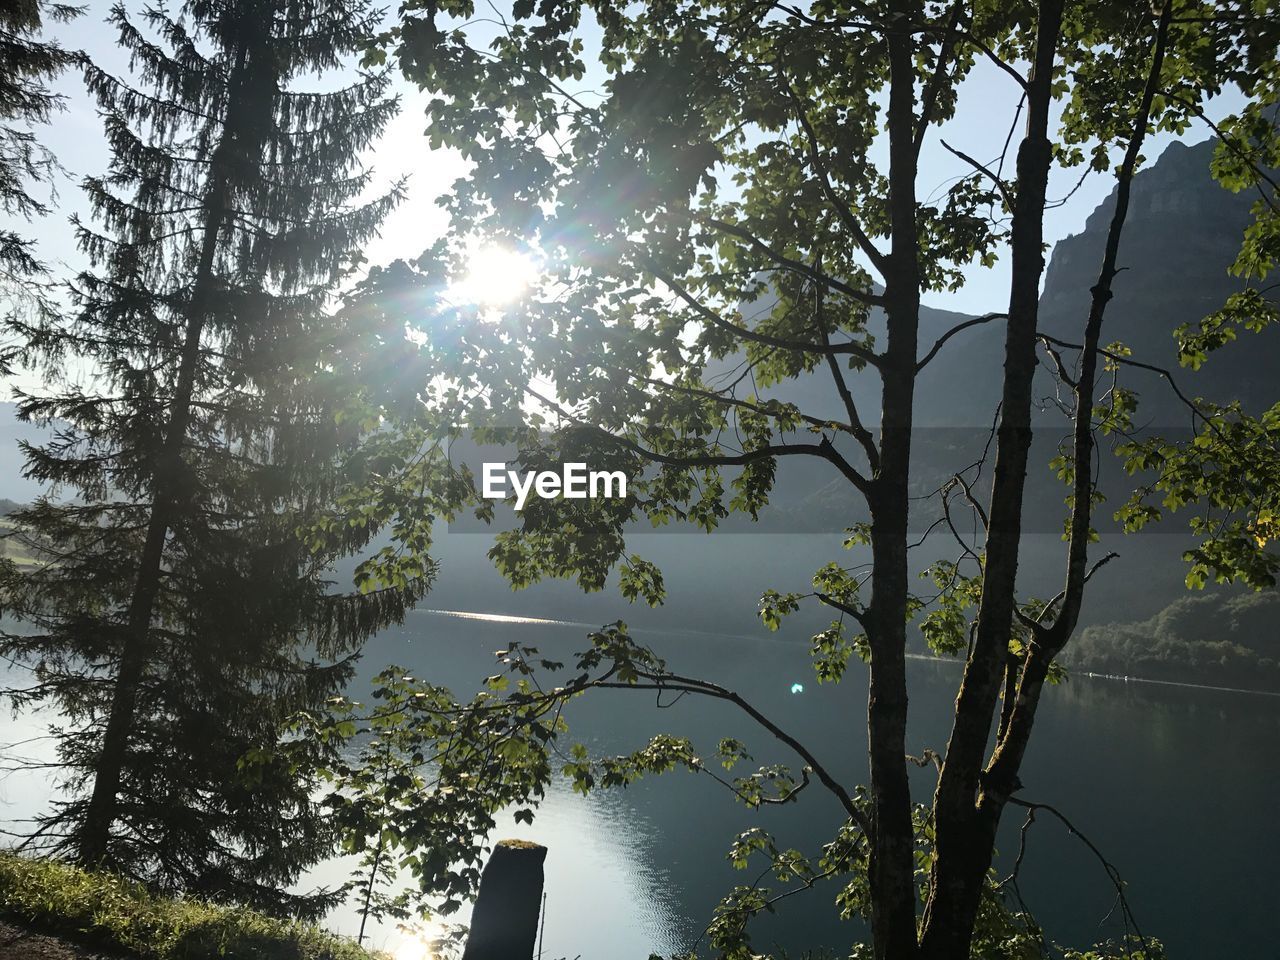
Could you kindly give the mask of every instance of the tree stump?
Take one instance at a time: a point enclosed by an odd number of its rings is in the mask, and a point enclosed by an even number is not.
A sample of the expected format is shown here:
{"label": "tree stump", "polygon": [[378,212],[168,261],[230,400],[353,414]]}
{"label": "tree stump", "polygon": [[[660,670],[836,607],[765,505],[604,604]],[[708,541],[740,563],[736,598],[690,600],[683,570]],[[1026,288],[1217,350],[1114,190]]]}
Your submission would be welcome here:
{"label": "tree stump", "polygon": [[531,842],[518,840],[504,840],[497,843],[482,875],[463,960],[532,960],[536,942],[544,881],[543,864],[548,848]]}

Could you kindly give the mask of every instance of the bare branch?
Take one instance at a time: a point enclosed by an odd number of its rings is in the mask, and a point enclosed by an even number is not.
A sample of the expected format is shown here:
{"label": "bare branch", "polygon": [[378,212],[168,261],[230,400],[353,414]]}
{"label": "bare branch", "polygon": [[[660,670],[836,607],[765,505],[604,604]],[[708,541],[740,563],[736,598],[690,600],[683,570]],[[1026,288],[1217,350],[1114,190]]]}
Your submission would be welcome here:
{"label": "bare branch", "polygon": [[941,145],[951,153],[967,163],[977,171],[989,178],[1000,194],[1010,210],[1014,209],[1014,201],[1007,184],[988,167],[962,151],[952,147],[944,140],[940,140]]}
{"label": "bare branch", "polygon": [[944,492],[950,486],[956,485],[960,486],[968,503],[980,519],[984,530],[989,527],[989,519],[986,511],[974,496],[970,484],[957,472],[944,488]]}
{"label": "bare branch", "polygon": [[[849,418],[850,431],[860,443],[867,457],[870,468],[873,475],[879,470],[879,452],[870,431],[864,425],[859,415],[856,404],[838,362],[833,354],[827,353],[826,359],[833,381]],[[830,340],[826,328],[822,306],[823,300],[821,287],[815,286],[816,305],[815,310],[818,330],[825,348],[830,346]]]}
{"label": "bare branch", "polygon": [[1144,956],[1150,956],[1150,949],[1147,941],[1140,928],[1125,896],[1123,880],[1117,868],[1106,858],[1092,841],[1084,834],[1063,814],[1050,804],[1022,800],[1016,797],[1009,797],[1008,802],[1032,812],[1045,811],[1057,819],[1088,848],[1102,866],[1116,889],[1118,899],[1121,905],[1126,927],[1131,926],[1142,947]]}
{"label": "bare branch", "polygon": [[969,328],[979,325],[985,324],[998,319],[1008,320],[1008,314],[1004,312],[993,312],[961,322],[947,331],[937,340],[926,354],[916,365],[916,372],[921,371],[939,352],[948,340],[957,334]]}
{"label": "bare branch", "polygon": [[[1166,381],[1175,395],[1191,411],[1193,420],[1197,417],[1212,425],[1212,421],[1205,417],[1199,406],[1180,389],[1170,369],[1139,361],[1098,346],[1096,352],[1119,364],[1149,371],[1157,374]],[[1068,342],[1046,334],[1039,334],[1040,338],[1061,366],[1061,359],[1049,348],[1050,344],[1066,349],[1084,350],[1083,345]],[[1069,385],[1076,386],[1073,380],[1066,378]]]}
{"label": "bare branch", "polygon": [[[1045,634],[1049,628],[1045,626],[1044,621],[1053,608],[1067,596],[1065,588],[1046,603],[1040,613],[1036,618],[1027,617],[1015,604],[1014,611],[1015,615],[1022,624],[1028,628],[1039,638]],[[1097,560],[1090,568],[1085,575],[1083,583],[1087,583],[1102,566],[1119,557],[1118,553],[1112,551]],[[1056,655],[1057,650],[1051,651]]]}
{"label": "bare branch", "polygon": [[1067,371],[1061,355],[1052,344],[1061,342],[1042,334],[1039,337],[1054,362],[1059,379],[1073,389],[1077,388],[1077,382]]}

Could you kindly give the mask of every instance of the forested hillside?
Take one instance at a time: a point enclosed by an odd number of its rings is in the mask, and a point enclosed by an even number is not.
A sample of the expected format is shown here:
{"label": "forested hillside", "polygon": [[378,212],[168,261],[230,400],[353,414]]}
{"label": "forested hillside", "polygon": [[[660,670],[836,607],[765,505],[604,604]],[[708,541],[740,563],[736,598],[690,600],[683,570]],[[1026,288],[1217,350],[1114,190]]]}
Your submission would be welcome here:
{"label": "forested hillside", "polygon": [[1155,616],[1141,621],[1089,626],[1076,637],[1063,658],[1070,669],[1116,675],[1275,691],[1280,691],[1280,595],[1273,591],[1259,594],[1214,593],[1180,598]]}

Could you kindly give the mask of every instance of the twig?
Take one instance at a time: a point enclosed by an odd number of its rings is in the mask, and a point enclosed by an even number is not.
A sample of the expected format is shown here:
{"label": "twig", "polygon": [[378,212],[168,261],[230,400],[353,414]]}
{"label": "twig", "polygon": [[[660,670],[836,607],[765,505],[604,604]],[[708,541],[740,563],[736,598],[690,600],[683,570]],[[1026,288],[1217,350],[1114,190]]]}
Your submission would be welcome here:
{"label": "twig", "polygon": [[938,353],[949,339],[968,328],[990,322],[997,319],[1008,319],[1008,313],[993,312],[961,322],[944,333],[933,345],[923,358],[916,365],[916,372],[921,371]]}
{"label": "twig", "polygon": [[1014,208],[1014,201],[1007,184],[988,167],[962,151],[952,147],[943,140],[939,140],[940,144],[947,150],[990,179],[1001,195],[1010,211]]}
{"label": "twig", "polygon": [[1118,870],[1101,852],[1091,840],[1085,835],[1062,813],[1050,804],[1026,801],[1011,795],[1007,802],[1033,812],[1043,810],[1056,818],[1075,836],[1083,843],[1102,865],[1109,878],[1115,887],[1127,928],[1131,926],[1142,946],[1144,957],[1150,957],[1150,949],[1147,940],[1141,930],[1125,896],[1123,880]]}

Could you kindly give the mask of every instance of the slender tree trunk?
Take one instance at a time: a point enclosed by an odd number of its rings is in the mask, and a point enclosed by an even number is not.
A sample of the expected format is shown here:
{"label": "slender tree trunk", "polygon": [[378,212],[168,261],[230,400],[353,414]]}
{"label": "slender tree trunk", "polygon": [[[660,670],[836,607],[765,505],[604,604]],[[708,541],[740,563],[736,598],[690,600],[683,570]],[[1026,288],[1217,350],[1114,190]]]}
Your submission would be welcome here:
{"label": "slender tree trunk", "polygon": [[[1010,795],[1017,789],[1019,772],[1050,665],[1076,626],[1085,583],[1092,500],[1092,409],[1101,323],[1116,271],[1116,256],[1127,211],[1132,178],[1145,136],[1163,62],[1172,5],[1161,10],[1147,83],[1118,178],[1117,201],[1085,331],[1074,416],[1074,478],[1067,579],[1061,612],[1050,629],[1038,628],[1022,663],[1013,700],[1002,712],[998,741],[984,772],[982,763],[1002,677],[1011,688],[1007,645],[1012,623],[1022,492],[1030,433],[1028,416],[1024,443],[1013,448],[1022,458],[1015,484],[1002,496],[998,459],[977,635],[957,704],[956,720],[935,799],[936,849],[922,944],[922,955],[930,960],[967,960],[977,912],[992,859],[999,820]],[[1015,345],[1015,305],[1033,305],[1030,291],[1037,289],[1042,261],[1035,261],[1034,284],[1018,272],[1018,252],[1031,256],[1028,236],[1019,236],[1015,218],[1014,279],[1006,353],[1005,403],[1009,403]],[[1040,43],[1055,43],[1061,22],[1061,0],[1043,5],[1035,70],[1045,79],[1053,61],[1051,47],[1042,65]],[[1025,209],[1037,248],[1042,244],[1043,179],[1039,179],[1038,210]],[[1022,345],[1034,365],[1035,312]],[[1009,515],[1003,498],[1017,492],[1018,514]],[[1004,418],[1011,413],[1003,408],[998,458],[1005,452]],[[1023,156],[1020,151],[1018,204],[1022,213]],[[1047,110],[1047,101],[1032,102],[1040,84],[1034,83],[1028,101]],[[1026,375],[1026,411],[1029,416],[1031,366]],[[1048,142],[1043,142],[1041,159],[1048,170]],[[1032,139],[1034,116],[1029,118],[1027,145]],[[996,544],[1002,563],[996,570]]]}
{"label": "slender tree trunk", "polygon": [[[873,515],[871,543],[874,554],[873,586],[868,629],[871,654],[867,720],[873,832],[870,862],[873,943],[877,960],[907,960],[915,956],[917,943],[912,808],[905,758],[908,699],[905,666],[905,604],[897,602],[907,591],[905,486],[901,484],[906,451],[898,452],[899,441],[882,441],[883,482]],[[909,434],[903,430],[902,441],[909,444]]]}
{"label": "slender tree trunk", "polygon": [[1063,0],[1045,0],[1040,7],[1035,56],[1027,94],[1027,125],[1017,156],[1017,183],[1011,242],[1012,275],[1005,347],[1004,375],[993,484],[989,507],[982,598],[975,635],[957,699],[952,731],[934,798],[936,842],[921,950],[925,957],[966,957],[994,838],[976,824],[979,780],[1008,653],[1020,546],[1022,507],[1031,435],[1032,384],[1037,363],[1036,344],[1040,279],[1044,270],[1043,217],[1051,155],[1048,127],[1053,63],[1061,31]]}
{"label": "slender tree trunk", "polygon": [[1088,572],[1088,548],[1092,534],[1093,409],[1101,328],[1116,273],[1119,246],[1129,207],[1132,180],[1145,138],[1154,99],[1158,91],[1174,4],[1171,0],[1161,10],[1146,84],[1127,149],[1117,176],[1116,200],[1097,282],[1093,285],[1090,311],[1086,321],[1075,394],[1072,465],[1074,470],[1066,582],[1062,592],[1061,610],[1050,628],[1038,628],[1026,658],[1008,728],[992,756],[979,805],[985,817],[996,820],[1014,786],[1029,739],[1050,664],[1067,643],[1078,622]]}
{"label": "slender tree trunk", "polygon": [[[374,891],[385,848],[384,837],[384,832],[380,830],[378,842],[365,890],[361,915],[361,921],[357,941],[358,945],[363,943],[367,921],[371,911],[372,895]],[[382,782],[384,791],[387,785],[391,768],[391,759],[390,748],[383,745],[385,749]]]}
{"label": "slender tree trunk", "polygon": [[[888,332],[886,355],[880,371],[883,380],[880,472],[873,482],[871,543],[873,554],[872,593],[867,626],[871,656],[868,703],[868,737],[873,831],[870,862],[873,943],[876,960],[910,960],[916,955],[917,941],[912,808],[905,756],[908,697],[905,663],[906,638],[908,486],[920,299],[920,279],[916,217],[915,78],[912,34],[901,28],[892,30],[888,38],[891,81],[889,99],[891,252],[887,261],[885,296]],[[896,11],[904,23],[910,20],[914,5],[903,2]]]}
{"label": "slender tree trunk", "polygon": [[357,938],[357,945],[363,944],[367,921],[371,911],[371,903],[379,869],[381,865],[384,849],[384,842],[380,836],[364,894],[361,916],[361,921]]}
{"label": "slender tree trunk", "polygon": [[[213,290],[213,268],[228,204],[229,168],[235,145],[234,125],[229,116],[222,139],[213,155],[200,254],[187,315],[175,392],[169,406],[169,421],[154,472],[153,503],[135,585],[130,600],[121,653],[101,749],[94,771],[94,785],[77,840],[77,854],[81,863],[93,866],[107,864],[110,833],[117,814],[117,801],[137,708],[138,695],[152,651],[150,632],[163,574],[165,543],[181,503],[186,484],[182,454],[190,422],[205,323]],[[241,43],[229,82],[234,90],[245,72],[246,49]]]}

